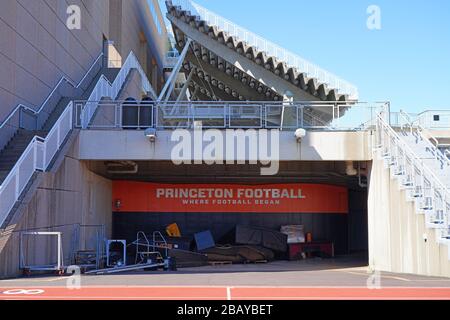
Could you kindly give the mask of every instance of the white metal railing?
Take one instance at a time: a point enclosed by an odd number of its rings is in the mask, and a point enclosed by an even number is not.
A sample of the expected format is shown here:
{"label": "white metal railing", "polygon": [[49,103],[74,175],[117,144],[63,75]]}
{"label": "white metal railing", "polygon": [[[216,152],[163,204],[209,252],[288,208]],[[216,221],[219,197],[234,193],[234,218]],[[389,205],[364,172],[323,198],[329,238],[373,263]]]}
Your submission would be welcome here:
{"label": "white metal railing", "polygon": [[[74,103],[70,102],[47,135],[45,139],[35,136],[25,150],[0,187],[0,226],[4,223],[8,215],[32,177],[35,171],[43,171],[47,170],[57,152],[61,147],[74,125]],[[97,105],[101,99],[105,97],[115,98],[119,93],[131,69],[137,69],[141,76],[143,90],[156,97],[148,79],[132,51],[112,85],[105,76],[101,76],[91,94],[89,99],[96,99]],[[87,125],[95,112],[95,108],[87,107],[92,105],[88,103],[83,110],[82,118]]]}
{"label": "white metal railing", "polygon": [[[450,130],[450,110],[427,110],[420,113],[407,113],[409,120],[415,126],[419,125],[424,128],[430,130]],[[402,125],[406,125],[404,119],[401,115],[402,111],[398,112],[391,112],[391,120],[390,124],[394,127],[401,127]]]}
{"label": "white metal railing", "polygon": [[[328,130],[366,130],[375,127],[376,115],[382,111],[387,111],[387,103],[365,103],[361,102],[349,104],[338,102],[319,103],[315,102],[262,102],[258,101],[248,102],[189,101],[167,102],[139,101],[74,101],[76,119],[80,119],[79,115],[83,112],[83,106],[91,104],[97,106],[96,114],[84,129],[117,129],[124,128],[145,129],[151,127],[160,129],[191,128],[196,121],[202,121],[204,128],[267,128],[293,130],[300,128]],[[82,127],[82,122],[78,121],[75,126]]]}
{"label": "white metal railing", "polygon": [[401,128],[403,129],[404,126],[408,127],[411,134],[415,134],[419,136],[422,140],[426,142],[430,149],[436,160],[441,162],[446,165],[450,166],[450,161],[443,153],[439,148],[439,142],[435,136],[431,132],[431,131],[425,128],[419,123],[414,123],[411,119],[408,114],[401,110],[400,111],[400,115],[403,119],[405,123],[404,125],[402,124]]}
{"label": "white metal railing", "polygon": [[8,214],[13,207],[32,177],[35,171],[46,171],[55,155],[64,142],[67,136],[72,129],[73,102],[70,102],[53,127],[45,139],[37,136],[33,138],[0,187],[0,226],[3,224]]}
{"label": "white metal railing", "polygon": [[92,119],[97,109],[98,104],[102,98],[107,97],[114,99],[116,99],[129,73],[132,69],[136,69],[140,73],[143,90],[151,95],[153,99],[157,100],[157,96],[150,83],[138,60],[133,52],[130,53],[117,76],[112,84],[110,82],[103,74],[94,88],[83,109],[81,115],[81,123],[83,128],[87,127]]}
{"label": "white metal railing", "polygon": [[[417,117],[414,122],[419,124],[423,127],[428,129],[439,130],[450,130],[450,110],[427,110],[417,115]],[[434,118],[438,116],[438,119]]]}
{"label": "white metal railing", "polygon": [[[390,119],[389,124],[393,127],[399,127],[401,128],[407,125],[409,121],[405,121],[405,118],[402,114],[401,116],[401,112],[390,112]],[[408,113],[408,118],[412,120],[413,122],[417,117],[417,113]]]}
{"label": "white metal railing", "polygon": [[[63,83],[68,83],[75,89],[76,89],[83,85],[85,81],[94,69],[98,66],[99,62],[102,63],[103,53],[100,53],[83,77],[77,84],[73,83],[71,80],[64,76],[58,81],[54,88],[38,109],[20,104],[15,107],[0,125],[0,149],[2,149],[19,128],[23,127],[23,122],[25,122],[23,113],[25,113],[33,118],[32,122],[33,122],[29,129],[34,129],[38,130],[50,113],[50,110],[45,110],[60,88]],[[58,101],[61,97],[57,97]],[[44,112],[47,116],[43,116]]]}
{"label": "white metal railing", "polygon": [[194,15],[198,16],[209,24],[217,26],[221,30],[238,39],[245,42],[250,46],[254,47],[259,51],[264,51],[268,56],[273,56],[284,62],[289,66],[296,68],[300,72],[305,72],[309,77],[316,78],[319,82],[328,84],[331,87],[336,89],[342,94],[347,94],[350,100],[358,100],[358,91],[357,87],[345,80],[327,71],[295,54],[236,24],[214,13],[194,2],[189,0],[171,0],[172,4],[181,7],[184,11],[189,11]]}
{"label": "white metal railing", "polygon": [[422,210],[426,211],[427,217],[427,222],[433,223],[436,228],[442,230],[441,237],[449,238],[450,206],[450,192],[435,174],[416,154],[408,145],[386,121],[382,112],[377,117],[377,146],[381,148],[383,157],[386,158],[393,171],[393,175],[401,177],[403,186],[410,189],[410,195],[414,198],[420,199],[420,206]]}

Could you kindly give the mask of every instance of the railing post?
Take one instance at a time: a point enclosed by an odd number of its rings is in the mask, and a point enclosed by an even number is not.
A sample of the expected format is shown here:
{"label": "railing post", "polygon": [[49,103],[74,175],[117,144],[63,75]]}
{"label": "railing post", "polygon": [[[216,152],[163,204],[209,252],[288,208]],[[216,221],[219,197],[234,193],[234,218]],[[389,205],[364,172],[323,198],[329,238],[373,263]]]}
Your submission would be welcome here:
{"label": "railing post", "polygon": [[189,127],[191,125],[191,121],[192,123],[193,128],[195,124],[195,117],[194,108],[192,102],[189,102],[188,107],[187,105],[188,122],[187,126]]}
{"label": "railing post", "polygon": [[115,102],[114,105],[114,119],[115,123],[114,124],[115,128],[120,128],[120,115],[121,117],[120,107],[118,102]]}
{"label": "railing post", "polygon": [[33,144],[33,171],[37,169],[37,140],[35,140]]}
{"label": "railing post", "polygon": [[21,128],[22,128],[23,114],[22,108],[20,108],[19,111],[19,123],[18,127]]}
{"label": "railing post", "polygon": [[156,128],[155,121],[155,106],[153,105],[150,106],[151,114],[151,123],[150,123],[152,128]]}
{"label": "railing post", "polygon": [[45,139],[43,145],[43,166],[42,170],[45,171],[46,171],[47,167],[47,139]]}
{"label": "railing post", "polygon": [[390,116],[391,112],[390,103],[388,100],[387,105],[387,122],[390,127],[391,125],[391,118]]}
{"label": "railing post", "polygon": [[70,103],[69,109],[70,107],[69,111],[69,115],[68,119],[69,125],[69,130],[73,129],[74,125],[73,126],[74,120],[74,105],[72,100]]}
{"label": "railing post", "polygon": [[141,102],[139,102],[138,107],[137,123],[137,128],[140,129],[141,129],[140,124],[140,120]]}
{"label": "railing post", "polygon": [[227,122],[226,127],[228,127],[228,129],[231,125],[231,111],[229,103],[225,102],[225,105],[224,106],[228,115],[226,118],[227,118]]}
{"label": "railing post", "polygon": [[20,176],[19,178],[20,170],[20,165],[19,168],[16,172],[15,179],[15,200],[14,198],[15,202],[18,198],[20,194],[19,195],[19,190]]}
{"label": "railing post", "polygon": [[88,102],[87,101],[84,107],[84,109],[82,105],[81,104],[80,120],[80,124],[82,129],[86,129],[85,122],[85,115],[87,110],[87,106]]}
{"label": "railing post", "polygon": [[61,137],[60,136],[61,127],[61,123],[57,123],[57,130],[56,128],[57,134],[57,149],[59,149]]}

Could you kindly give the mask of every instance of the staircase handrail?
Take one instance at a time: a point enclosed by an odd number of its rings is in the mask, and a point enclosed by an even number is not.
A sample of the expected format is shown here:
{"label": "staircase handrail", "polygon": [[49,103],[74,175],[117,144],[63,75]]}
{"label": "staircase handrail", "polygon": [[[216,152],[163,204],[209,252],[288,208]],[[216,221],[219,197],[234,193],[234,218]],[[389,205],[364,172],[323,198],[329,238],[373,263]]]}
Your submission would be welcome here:
{"label": "staircase handrail", "polygon": [[[416,131],[430,147],[435,156],[436,160],[441,160],[449,166],[450,166],[450,160],[439,150],[438,145],[439,147],[439,142],[435,136],[428,130],[419,124],[420,123],[415,124],[407,113],[402,110],[400,110],[399,114],[406,122],[410,129],[410,132],[413,133],[415,127]],[[434,144],[429,140],[429,139],[433,140]],[[403,130],[403,125],[401,127]]]}
{"label": "staircase handrail", "polygon": [[[74,126],[74,102],[70,101],[45,138],[35,136],[32,140],[0,186],[0,228],[18,200],[21,194],[31,179],[36,170],[46,171],[55,155],[62,146],[66,138]],[[150,93],[154,92],[134,53],[131,51],[127,60],[112,85],[104,75],[101,75],[90,96],[90,99],[97,97],[99,101],[104,91],[104,83],[109,84],[109,91],[115,89],[119,93],[122,86],[131,69],[136,69],[143,75],[142,80],[143,89]],[[104,55],[100,54],[99,58]],[[89,69],[88,73],[93,69]]]}
{"label": "staircase handrail", "polygon": [[436,175],[423,161],[406,142],[401,139],[397,132],[385,121],[381,113],[377,115],[378,120],[389,133],[389,134],[395,138],[400,146],[410,154],[410,158],[416,162],[420,164],[420,166],[414,165],[425,172],[430,175],[430,177],[435,181],[430,181],[438,185],[441,190],[446,194],[446,195],[450,200],[450,191],[441,181]]}
{"label": "staircase handrail", "polygon": [[35,135],[21,156],[0,186],[0,227],[3,224],[12,208],[31,179],[35,171],[46,171],[58,150],[60,149],[69,133],[73,128],[73,102],[69,102],[65,110],[60,116],[45,139]]}
{"label": "staircase handrail", "polygon": [[98,106],[98,103],[102,97],[110,97],[115,100],[129,73],[132,69],[136,69],[140,75],[141,79],[141,84],[144,91],[152,96],[153,100],[157,99],[156,94],[145,73],[133,51],[130,52],[121,69],[112,84],[103,74],[100,78],[88,99],[89,103],[85,104],[81,112],[81,120],[82,128],[87,128],[93,117]]}
{"label": "staircase handrail", "polygon": [[50,100],[61,84],[61,83],[66,82],[73,86],[75,88],[79,88],[89,74],[97,64],[99,60],[103,57],[104,53],[100,53],[96,59],[80,81],[76,84],[71,80],[65,76],[62,76],[44,101],[38,109],[35,109],[20,103],[14,108],[2,122],[0,125],[0,131],[4,127],[11,118],[13,118],[16,113],[22,109],[28,111],[36,116],[42,111],[48,101]]}

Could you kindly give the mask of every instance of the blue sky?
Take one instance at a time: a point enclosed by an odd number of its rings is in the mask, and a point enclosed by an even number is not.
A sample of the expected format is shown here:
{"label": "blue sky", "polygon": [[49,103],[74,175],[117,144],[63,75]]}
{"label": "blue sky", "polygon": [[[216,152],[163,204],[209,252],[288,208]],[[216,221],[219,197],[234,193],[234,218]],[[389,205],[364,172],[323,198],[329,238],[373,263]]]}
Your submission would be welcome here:
{"label": "blue sky", "polygon": [[[348,81],[358,86],[361,101],[391,101],[393,110],[403,109],[409,112],[418,112],[428,109],[450,109],[450,100],[448,96],[450,89],[450,0],[313,0],[280,0],[272,1],[250,0],[196,0],[199,4],[240,25],[280,45]],[[368,5],[378,5],[381,10],[381,30],[369,30],[365,24],[369,15],[366,12]]]}

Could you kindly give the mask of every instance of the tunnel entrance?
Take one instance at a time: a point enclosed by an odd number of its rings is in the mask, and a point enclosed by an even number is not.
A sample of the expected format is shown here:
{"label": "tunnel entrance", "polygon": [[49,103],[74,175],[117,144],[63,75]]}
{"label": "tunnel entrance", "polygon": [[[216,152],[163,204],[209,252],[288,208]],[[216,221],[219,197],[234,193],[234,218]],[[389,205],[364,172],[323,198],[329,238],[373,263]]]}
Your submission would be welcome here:
{"label": "tunnel entrance", "polygon": [[[223,253],[233,252],[233,257],[229,258],[233,263],[245,263],[247,258],[238,259],[240,252],[249,248],[262,252],[267,261],[282,260],[338,259],[342,257],[357,257],[362,265],[367,265],[368,238],[367,215],[367,190],[354,182],[355,177],[339,176],[335,171],[335,177],[322,178],[320,182],[304,179],[287,179],[281,176],[260,179],[251,176],[229,177],[209,177],[197,171],[188,176],[155,176],[150,179],[118,179],[113,181],[113,239],[126,239],[128,244],[135,241],[137,233],[141,231],[151,236],[152,232],[158,231],[167,236],[170,248],[196,253],[205,254],[208,258],[205,263],[228,259]],[[167,233],[168,227],[175,224],[180,233],[179,237],[170,237]],[[205,232],[207,238],[212,241],[210,247],[199,249],[203,242],[197,237],[205,237]],[[131,245],[130,254],[134,254]]]}

